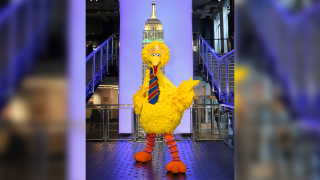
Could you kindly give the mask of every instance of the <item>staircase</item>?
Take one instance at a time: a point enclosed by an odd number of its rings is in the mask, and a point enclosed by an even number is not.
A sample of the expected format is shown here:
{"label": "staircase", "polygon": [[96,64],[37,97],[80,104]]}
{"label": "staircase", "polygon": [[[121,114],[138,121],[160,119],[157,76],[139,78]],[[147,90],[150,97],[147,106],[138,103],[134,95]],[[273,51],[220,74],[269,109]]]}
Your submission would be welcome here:
{"label": "staircase", "polygon": [[227,53],[216,53],[208,43],[204,39],[200,34],[196,40],[198,47],[198,51],[194,53],[194,80],[200,80],[200,85],[205,85],[206,82],[209,82],[213,93],[214,93],[219,103],[224,104],[228,104],[233,106],[234,98],[234,50]]}
{"label": "staircase", "polygon": [[86,57],[86,103],[87,103],[93,94],[104,78],[106,76],[110,73],[112,73],[116,72],[117,67],[118,63],[117,59],[118,57],[117,53],[118,51],[119,53],[117,43],[118,39],[115,35],[111,35],[108,39],[98,46],[98,48],[91,53]]}

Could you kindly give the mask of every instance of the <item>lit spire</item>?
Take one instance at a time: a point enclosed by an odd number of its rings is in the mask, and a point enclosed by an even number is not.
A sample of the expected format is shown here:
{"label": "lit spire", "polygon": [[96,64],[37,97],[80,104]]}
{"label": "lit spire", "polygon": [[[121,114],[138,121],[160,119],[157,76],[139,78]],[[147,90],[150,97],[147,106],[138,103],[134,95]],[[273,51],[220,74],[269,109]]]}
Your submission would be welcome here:
{"label": "lit spire", "polygon": [[151,19],[156,19],[156,11],[155,4],[155,0],[153,0],[152,5],[152,10]]}

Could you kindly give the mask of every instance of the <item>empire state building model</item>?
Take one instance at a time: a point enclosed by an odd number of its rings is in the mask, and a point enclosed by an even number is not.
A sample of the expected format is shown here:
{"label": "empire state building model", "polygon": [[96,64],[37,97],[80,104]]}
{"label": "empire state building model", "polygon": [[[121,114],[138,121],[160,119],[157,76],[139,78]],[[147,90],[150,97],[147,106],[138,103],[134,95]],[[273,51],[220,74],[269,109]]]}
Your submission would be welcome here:
{"label": "empire state building model", "polygon": [[[143,30],[143,38],[142,49],[148,44],[152,42],[153,41],[157,41],[164,42],[164,30],[162,29],[162,25],[161,21],[156,18],[156,10],[155,1],[153,0],[152,5],[152,9],[151,18],[146,21],[145,26],[145,30]],[[148,67],[146,63],[143,60],[142,63],[142,85],[144,80],[145,75],[145,71]],[[165,67],[160,67],[161,71],[165,74]]]}

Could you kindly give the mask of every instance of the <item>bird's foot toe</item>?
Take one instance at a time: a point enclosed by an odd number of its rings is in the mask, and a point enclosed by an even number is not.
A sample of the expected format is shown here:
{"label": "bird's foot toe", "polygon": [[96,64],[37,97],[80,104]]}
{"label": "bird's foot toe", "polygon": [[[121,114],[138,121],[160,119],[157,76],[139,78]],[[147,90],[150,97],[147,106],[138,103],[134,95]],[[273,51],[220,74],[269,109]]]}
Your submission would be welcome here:
{"label": "bird's foot toe", "polygon": [[170,171],[175,174],[181,173],[185,173],[187,168],[186,168],[185,164],[181,161],[173,161],[169,162],[166,166],[166,170],[169,171]]}
{"label": "bird's foot toe", "polygon": [[137,152],[134,156],[134,157],[136,161],[147,162],[151,160],[152,160],[152,155],[144,151],[139,151],[141,152]]}

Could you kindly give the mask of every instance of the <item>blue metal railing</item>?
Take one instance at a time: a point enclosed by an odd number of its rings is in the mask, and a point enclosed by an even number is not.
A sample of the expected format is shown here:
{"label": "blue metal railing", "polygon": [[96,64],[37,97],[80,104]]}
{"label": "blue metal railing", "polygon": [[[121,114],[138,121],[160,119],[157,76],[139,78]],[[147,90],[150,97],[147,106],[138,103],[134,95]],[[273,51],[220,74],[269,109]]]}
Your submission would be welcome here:
{"label": "blue metal railing", "polygon": [[234,50],[231,51],[224,55],[225,56],[219,57],[218,55],[210,45],[206,41],[201,35],[198,35],[198,50],[199,60],[201,60],[204,72],[207,78],[207,81],[210,83],[212,92],[214,93],[217,99],[221,103],[232,103],[233,105],[234,99]]}
{"label": "blue metal railing", "polygon": [[116,37],[115,35],[111,35],[108,39],[101,44],[92,52],[86,57],[86,102],[89,102],[88,101],[94,93],[97,88],[102,81],[104,77],[108,74],[110,66],[114,64],[113,59],[114,61],[114,58],[115,42],[114,42]]}

